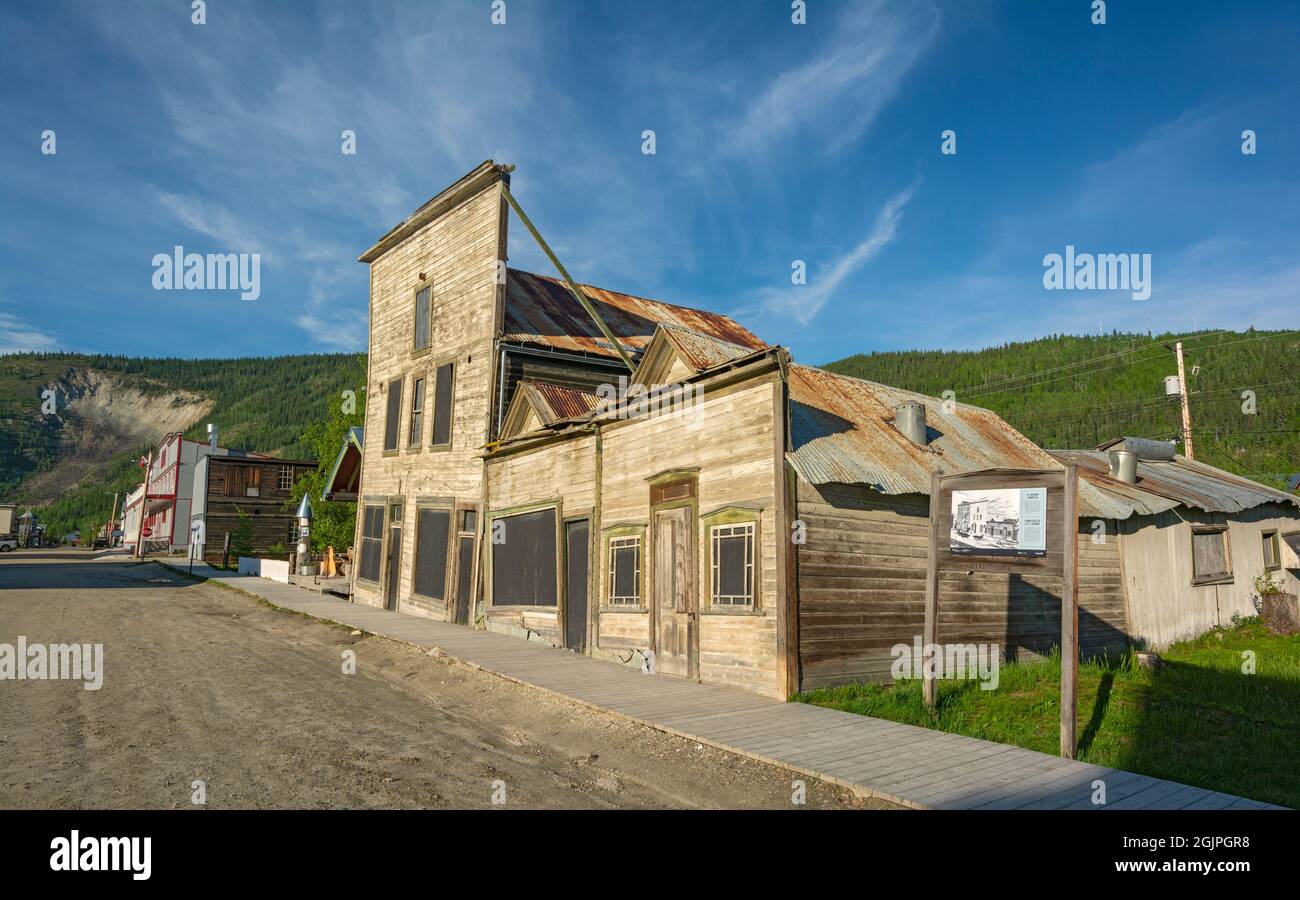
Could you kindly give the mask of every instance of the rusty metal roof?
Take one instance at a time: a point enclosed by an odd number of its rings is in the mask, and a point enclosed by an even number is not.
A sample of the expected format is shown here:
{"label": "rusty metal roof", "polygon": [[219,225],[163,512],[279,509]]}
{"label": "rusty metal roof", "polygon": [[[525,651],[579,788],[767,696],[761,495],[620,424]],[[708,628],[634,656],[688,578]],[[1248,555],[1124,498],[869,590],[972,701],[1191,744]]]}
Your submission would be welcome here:
{"label": "rusty metal roof", "polygon": [[[853,483],[869,485],[886,494],[929,493],[931,473],[938,468],[947,474],[990,468],[1060,469],[1057,462],[991,411],[961,403],[951,403],[951,412],[944,412],[943,400],[798,364],[789,370],[792,439],[791,462],[804,478],[813,483]],[[916,445],[893,426],[895,407],[908,400],[925,404],[930,439],[926,446]]]}
{"label": "rusty metal roof", "polygon": [[553,420],[576,418],[585,416],[594,410],[601,399],[597,394],[532,379],[523,379],[520,385],[526,385],[535,391],[537,396],[548,406]]}
{"label": "rusty metal roof", "polygon": [[1300,506],[1300,498],[1179,455],[1170,461],[1137,460],[1137,483],[1129,484],[1109,477],[1109,460],[1106,452],[1098,450],[1053,450],[1050,455],[1062,461],[1072,456],[1077,460],[1082,478],[1113,502],[1127,505],[1140,515],[1152,515],[1180,505],[1210,513],[1236,513],[1268,503],[1279,503]]}
{"label": "rusty metal roof", "polygon": [[[508,269],[502,340],[545,346],[560,350],[617,358],[617,354],[563,282],[557,279],[513,269]],[[767,346],[749,331],[725,315],[666,303],[586,285],[580,286],[612,333],[633,353],[643,351],[660,323],[675,325],[718,340],[753,350]]]}
{"label": "rusty metal roof", "polygon": [[660,327],[679,352],[684,362],[696,371],[700,371],[721,365],[752,353],[763,346],[760,342],[758,347],[743,346],[684,327],[661,322]]}

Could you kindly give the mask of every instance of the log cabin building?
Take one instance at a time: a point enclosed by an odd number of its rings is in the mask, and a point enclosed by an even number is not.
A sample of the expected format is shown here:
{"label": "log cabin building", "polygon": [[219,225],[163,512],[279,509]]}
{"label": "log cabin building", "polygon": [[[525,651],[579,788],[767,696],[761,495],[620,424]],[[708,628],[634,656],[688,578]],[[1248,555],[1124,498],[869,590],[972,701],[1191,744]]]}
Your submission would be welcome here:
{"label": "log cabin building", "polygon": [[[802,366],[728,317],[572,282],[543,242],[562,277],[535,275],[508,266],[509,210],[543,243],[509,191],[511,168],[487,161],[416,210],[359,258],[370,266],[368,401],[359,479],[354,600],[505,633],[654,671],[784,698],[802,689],[861,679],[888,680],[892,647],[922,633],[931,473],[1000,468],[1060,470],[1062,464],[989,411]],[[944,575],[940,641],[997,644],[1011,659],[1044,655],[1059,638],[1061,578],[953,571]],[[1132,613],[1117,539],[1095,542],[1092,521],[1117,518],[1127,508],[1090,481],[1081,478],[1078,532],[1082,652],[1117,652],[1129,645]]]}
{"label": "log cabin building", "polygon": [[204,541],[191,552],[194,557],[212,563],[222,561],[228,534],[233,541],[241,525],[241,517],[247,517],[252,555],[264,554],[277,546],[287,552],[297,539],[297,521],[291,506],[293,484],[304,474],[317,468],[314,462],[248,454],[244,455],[208,455],[198,460],[194,472],[193,509],[191,522],[202,522]]}

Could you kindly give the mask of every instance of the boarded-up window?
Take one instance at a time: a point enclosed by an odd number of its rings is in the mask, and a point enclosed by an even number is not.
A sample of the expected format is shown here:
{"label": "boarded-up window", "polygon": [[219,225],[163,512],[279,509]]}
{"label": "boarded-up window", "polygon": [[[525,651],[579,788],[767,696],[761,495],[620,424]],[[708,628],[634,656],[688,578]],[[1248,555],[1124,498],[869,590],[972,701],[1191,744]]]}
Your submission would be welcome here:
{"label": "boarded-up window", "polygon": [[436,374],[433,427],[431,444],[435,446],[449,445],[451,441],[453,409],[454,365],[449,363],[438,367]]}
{"label": "boarded-up window", "polygon": [[711,529],[712,589],[712,603],[721,606],[752,606],[754,598],[754,523],[716,526]]}
{"label": "boarded-up window", "polygon": [[412,404],[408,437],[408,446],[415,446],[419,444],[422,433],[422,421],[425,397],[425,378],[417,378],[414,382],[412,396]]}
{"label": "boarded-up window", "polygon": [[447,565],[450,531],[450,514],[449,510],[420,508],[417,517],[416,553],[413,592],[419,595],[437,600],[446,600]]}
{"label": "boarded-up window", "polygon": [[256,466],[251,466],[245,468],[245,490],[244,492],[247,497],[256,497],[260,496],[261,479],[262,469]]}
{"label": "boarded-up window", "polygon": [[430,304],[431,290],[428,286],[416,291],[415,298],[415,316],[413,350],[421,350],[427,348],[430,343]]}
{"label": "boarded-up window", "polygon": [[383,505],[366,505],[363,510],[362,534],[361,545],[359,549],[358,577],[377,583],[380,571],[384,509]]}
{"label": "boarded-up window", "polygon": [[493,606],[530,605],[557,606],[557,570],[556,516],[554,508],[534,512],[501,518],[493,522],[492,566]]}
{"label": "boarded-up window", "polygon": [[402,394],[402,379],[397,379],[389,382],[384,435],[383,451],[397,450],[398,440]]}
{"label": "boarded-up window", "polygon": [[1228,557],[1226,528],[1202,528],[1194,529],[1192,537],[1193,559],[1193,575],[1194,583],[1201,583],[1231,580],[1231,571]]}
{"label": "boarded-up window", "polygon": [[1275,570],[1280,568],[1280,545],[1278,531],[1262,532],[1262,547],[1265,570]]}
{"label": "boarded-up window", "polygon": [[641,576],[641,542],[639,537],[612,538],[609,543],[609,604],[615,605],[639,606],[641,601],[640,592]]}
{"label": "boarded-up window", "polygon": [[244,467],[232,466],[225,466],[225,496],[243,496],[243,488],[244,484],[243,475]]}

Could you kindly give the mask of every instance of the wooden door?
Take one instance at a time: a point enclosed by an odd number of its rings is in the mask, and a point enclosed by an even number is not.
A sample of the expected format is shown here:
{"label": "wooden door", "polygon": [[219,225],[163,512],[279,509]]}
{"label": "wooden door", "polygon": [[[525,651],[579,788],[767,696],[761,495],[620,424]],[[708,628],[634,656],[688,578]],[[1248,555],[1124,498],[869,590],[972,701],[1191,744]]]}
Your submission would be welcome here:
{"label": "wooden door", "polygon": [[697,606],[694,585],[694,550],[692,511],[688,508],[675,508],[655,512],[653,572],[654,579],[653,596],[655,616],[655,670],[660,673],[698,679],[697,642]]}
{"label": "wooden door", "polygon": [[565,624],[565,647],[581,653],[585,652],[587,627],[589,551],[589,523],[586,518],[565,523],[566,561]]}
{"label": "wooden door", "polygon": [[401,566],[403,505],[395,504],[390,507],[390,522],[387,551],[387,567],[385,597],[385,607],[395,611],[398,607],[398,595],[400,584],[400,572]]}
{"label": "wooden door", "polygon": [[470,605],[473,583],[473,569],[475,561],[475,539],[473,535],[463,535],[459,537],[457,590],[454,617],[456,623],[464,625],[469,624],[470,616]]}

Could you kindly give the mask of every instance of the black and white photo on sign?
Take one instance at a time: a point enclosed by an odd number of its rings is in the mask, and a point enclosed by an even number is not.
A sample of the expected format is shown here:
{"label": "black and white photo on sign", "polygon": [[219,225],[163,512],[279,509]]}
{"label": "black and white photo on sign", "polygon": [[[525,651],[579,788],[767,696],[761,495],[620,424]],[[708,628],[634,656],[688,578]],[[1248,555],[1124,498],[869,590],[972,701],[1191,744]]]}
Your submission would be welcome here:
{"label": "black and white photo on sign", "polygon": [[951,499],[950,551],[956,554],[984,555],[1045,556],[1045,537],[1046,487],[952,491]]}

